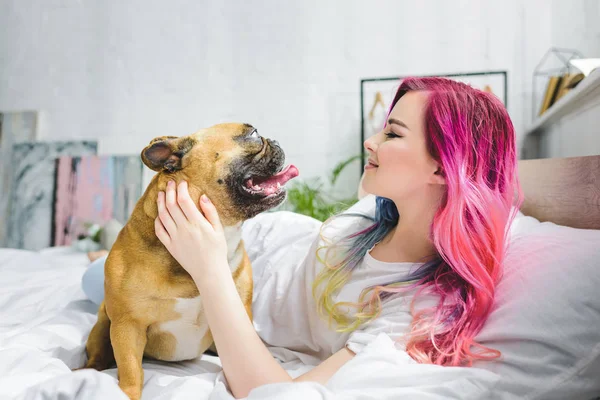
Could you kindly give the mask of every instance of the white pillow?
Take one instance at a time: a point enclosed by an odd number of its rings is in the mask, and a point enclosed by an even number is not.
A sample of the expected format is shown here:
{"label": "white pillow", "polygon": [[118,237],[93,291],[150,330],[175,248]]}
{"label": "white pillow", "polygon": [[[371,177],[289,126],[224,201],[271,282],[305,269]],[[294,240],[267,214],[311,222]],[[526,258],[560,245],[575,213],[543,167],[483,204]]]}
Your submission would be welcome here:
{"label": "white pillow", "polygon": [[600,262],[600,230],[585,230],[566,227],[547,222],[541,223],[534,218],[519,213],[511,228],[511,238],[502,279],[498,286],[494,308],[482,330],[476,339],[479,343],[501,351],[502,357],[500,361],[488,362],[475,362],[474,366],[498,373],[501,377],[497,387],[498,391],[517,395],[522,399],[589,399],[600,394]]}

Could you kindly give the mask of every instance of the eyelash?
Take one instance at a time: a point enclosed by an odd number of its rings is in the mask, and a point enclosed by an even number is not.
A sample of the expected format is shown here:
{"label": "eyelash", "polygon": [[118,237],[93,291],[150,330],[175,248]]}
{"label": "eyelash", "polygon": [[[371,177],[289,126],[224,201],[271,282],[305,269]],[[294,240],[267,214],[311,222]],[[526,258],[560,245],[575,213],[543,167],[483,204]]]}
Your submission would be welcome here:
{"label": "eyelash", "polygon": [[389,132],[385,133],[386,137],[391,139],[392,138],[399,138],[404,137],[399,135],[398,135],[392,132]]}

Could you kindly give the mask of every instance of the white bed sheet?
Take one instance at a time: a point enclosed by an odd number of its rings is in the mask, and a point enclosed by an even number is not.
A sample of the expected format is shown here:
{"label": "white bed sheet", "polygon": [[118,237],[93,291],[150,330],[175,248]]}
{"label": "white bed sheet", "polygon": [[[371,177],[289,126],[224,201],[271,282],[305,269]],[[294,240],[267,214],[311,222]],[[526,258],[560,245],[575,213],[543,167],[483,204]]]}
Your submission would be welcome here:
{"label": "white bed sheet", "polygon": [[[93,370],[71,371],[71,369],[83,365],[85,340],[96,319],[96,306],[86,299],[80,287],[81,278],[88,264],[85,254],[74,252],[68,248],[51,248],[36,252],[0,248],[0,399],[127,399],[118,388],[115,369],[99,372]],[[250,393],[249,399],[447,399],[486,399],[501,398],[492,390],[499,377],[486,370],[474,368],[444,367],[418,364],[395,348],[388,336],[382,334],[336,373],[326,386],[314,383],[273,384],[258,388]],[[145,380],[142,399],[233,399],[226,387],[218,358],[209,355],[193,361],[172,363],[144,360]],[[283,364],[293,377],[312,368],[296,359]],[[284,349],[272,349],[272,354],[281,354]],[[516,398],[506,394],[502,398]]]}

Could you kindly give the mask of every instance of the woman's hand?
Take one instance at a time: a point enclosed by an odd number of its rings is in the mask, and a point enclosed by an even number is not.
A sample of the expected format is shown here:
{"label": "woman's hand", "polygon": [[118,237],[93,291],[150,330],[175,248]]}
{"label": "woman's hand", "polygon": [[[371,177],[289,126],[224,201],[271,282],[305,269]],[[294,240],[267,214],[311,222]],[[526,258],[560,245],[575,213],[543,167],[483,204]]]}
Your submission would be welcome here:
{"label": "woman's hand", "polygon": [[[171,182],[167,187],[166,193],[160,192],[158,198],[159,217],[155,221],[156,235],[172,255],[190,274],[198,286],[202,299],[205,314],[218,351],[225,375],[236,398],[246,397],[252,389],[268,383],[291,382],[292,378],[272,356],[256,332],[238,292],[227,263],[227,246],[221,223],[214,205],[204,195],[200,201],[201,212],[196,206],[189,195],[186,182],[181,182],[176,194],[175,185]],[[353,357],[353,353],[344,348],[303,376],[295,381],[316,381],[325,384],[338,369]]]}
{"label": "woman's hand", "polygon": [[157,201],[158,211],[158,216],[155,220],[155,234],[171,254],[188,273],[196,280],[212,273],[215,268],[228,268],[226,238],[216,209],[212,202],[204,194],[200,199],[201,212],[189,195],[187,182],[182,180],[176,191],[175,182],[169,181],[165,192],[159,192]]}

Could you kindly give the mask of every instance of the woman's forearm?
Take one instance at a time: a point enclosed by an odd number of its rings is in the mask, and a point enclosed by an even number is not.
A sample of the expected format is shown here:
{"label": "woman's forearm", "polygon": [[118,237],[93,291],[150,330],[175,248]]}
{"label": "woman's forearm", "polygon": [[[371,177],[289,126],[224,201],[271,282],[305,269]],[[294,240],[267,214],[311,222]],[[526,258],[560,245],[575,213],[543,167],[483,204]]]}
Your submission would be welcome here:
{"label": "woman's forearm", "polygon": [[200,279],[194,279],[201,293],[204,311],[218,351],[226,378],[233,393],[236,398],[246,397],[253,388],[269,383],[293,381],[289,375],[271,355],[257,334],[247,314],[243,304],[237,292],[230,270],[226,265],[221,268],[213,268],[215,276],[204,276]]}

